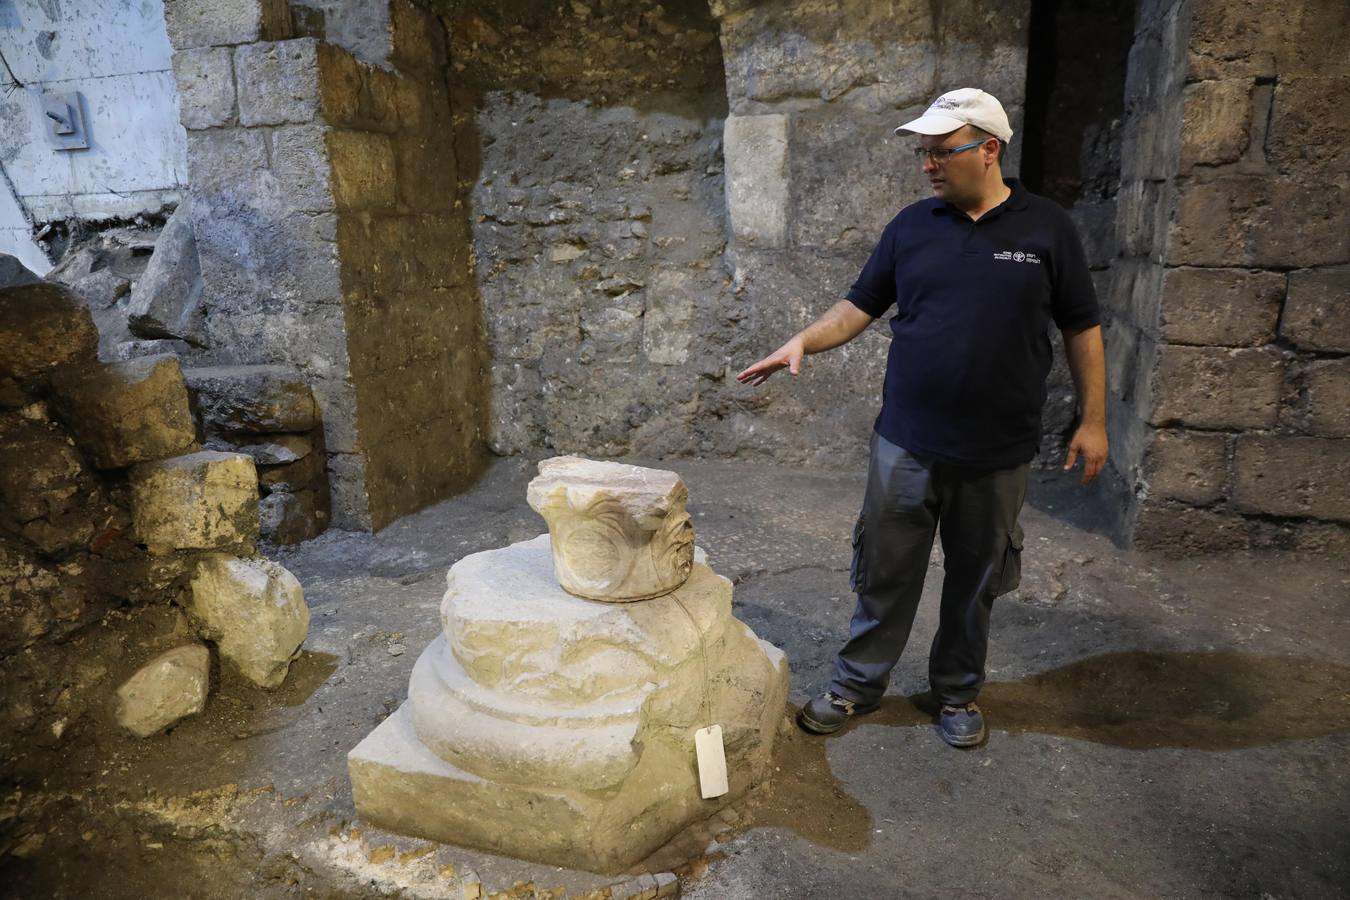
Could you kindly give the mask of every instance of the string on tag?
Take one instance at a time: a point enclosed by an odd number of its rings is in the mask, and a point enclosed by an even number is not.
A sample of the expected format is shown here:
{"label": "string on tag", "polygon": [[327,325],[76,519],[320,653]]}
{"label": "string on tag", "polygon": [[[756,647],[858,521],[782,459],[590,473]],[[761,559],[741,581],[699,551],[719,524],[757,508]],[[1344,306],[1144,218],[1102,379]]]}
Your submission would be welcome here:
{"label": "string on tag", "polygon": [[709,691],[710,671],[708,664],[703,633],[697,622],[683,602],[676,594],[671,594],[672,598],[685,614],[694,630],[698,644],[702,669],[702,678],[700,682],[700,707],[702,711],[704,725],[711,725],[712,714]]}

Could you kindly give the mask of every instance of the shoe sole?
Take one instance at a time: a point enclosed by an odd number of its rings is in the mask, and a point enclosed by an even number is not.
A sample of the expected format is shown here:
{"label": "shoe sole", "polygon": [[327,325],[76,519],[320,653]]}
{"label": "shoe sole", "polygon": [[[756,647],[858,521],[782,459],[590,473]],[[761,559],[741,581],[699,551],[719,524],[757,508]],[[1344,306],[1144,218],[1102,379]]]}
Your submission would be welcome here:
{"label": "shoe sole", "polygon": [[975,746],[983,742],[987,736],[987,729],[983,729],[976,735],[969,737],[959,737],[951,735],[945,732],[939,727],[938,730],[940,737],[949,745],[958,748],[967,748]]}
{"label": "shoe sole", "polygon": [[840,730],[851,721],[859,716],[865,715],[876,710],[878,706],[869,709],[857,711],[845,721],[833,726],[820,723],[810,718],[806,713],[804,708],[799,710],[796,717],[796,723],[803,730],[814,735],[825,735],[834,733]]}

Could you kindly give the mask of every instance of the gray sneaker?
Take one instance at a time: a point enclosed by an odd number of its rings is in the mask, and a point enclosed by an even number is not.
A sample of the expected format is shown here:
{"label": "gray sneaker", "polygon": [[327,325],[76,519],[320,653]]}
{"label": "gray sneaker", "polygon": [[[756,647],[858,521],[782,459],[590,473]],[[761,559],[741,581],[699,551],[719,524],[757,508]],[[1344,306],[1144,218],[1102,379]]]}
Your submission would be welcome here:
{"label": "gray sneaker", "polygon": [[815,734],[828,734],[838,731],[853,717],[866,714],[876,710],[880,704],[862,707],[830,691],[826,691],[803,706],[797,714],[796,723],[805,731]]}
{"label": "gray sneaker", "polygon": [[937,727],[940,735],[945,742],[954,747],[965,748],[976,746],[984,740],[987,733],[982,713],[975,703],[960,705],[942,705],[937,718]]}

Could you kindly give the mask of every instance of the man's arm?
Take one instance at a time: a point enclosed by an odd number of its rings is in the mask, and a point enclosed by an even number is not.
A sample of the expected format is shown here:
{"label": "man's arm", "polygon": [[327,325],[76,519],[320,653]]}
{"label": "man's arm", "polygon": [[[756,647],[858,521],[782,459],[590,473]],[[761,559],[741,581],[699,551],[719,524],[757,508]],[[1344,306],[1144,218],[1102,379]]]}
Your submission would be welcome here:
{"label": "man's arm", "polygon": [[1086,485],[1102,471],[1109,451],[1106,427],[1106,406],[1105,397],[1106,377],[1104,351],[1100,325],[1063,333],[1066,354],[1082,412],[1080,423],[1070,443],[1064,468],[1065,472],[1072,469],[1080,453],[1085,461],[1081,484]]}
{"label": "man's arm", "polygon": [[875,319],[848,300],[840,300],[825,313],[772,354],[744,370],[736,376],[738,382],[759,386],[775,372],[787,367],[792,375],[798,375],[803,356],[829,350],[848,342],[866,329]]}

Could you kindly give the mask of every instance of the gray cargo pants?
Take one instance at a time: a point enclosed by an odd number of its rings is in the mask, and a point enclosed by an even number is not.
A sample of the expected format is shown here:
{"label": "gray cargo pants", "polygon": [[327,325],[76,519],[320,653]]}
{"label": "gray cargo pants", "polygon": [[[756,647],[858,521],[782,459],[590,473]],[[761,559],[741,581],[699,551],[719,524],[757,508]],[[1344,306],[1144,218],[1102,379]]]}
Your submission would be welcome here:
{"label": "gray cargo pants", "polygon": [[831,691],[865,708],[879,702],[910,635],[928,567],[935,530],[940,529],[945,564],[938,627],[929,656],[930,685],[936,702],[957,705],[974,701],[984,681],[990,611],[995,597],[1016,588],[1020,580],[1023,534],[1017,520],[1026,495],[1030,463],[1003,469],[973,469],[949,465],[909,452],[873,433],[865,502],[854,530],[851,586],[858,596],[849,639],[838,655]]}

